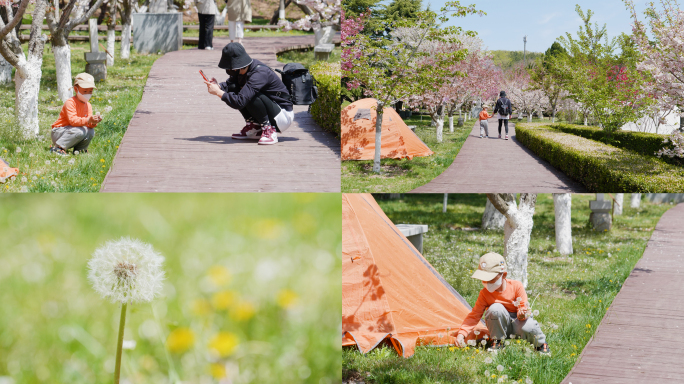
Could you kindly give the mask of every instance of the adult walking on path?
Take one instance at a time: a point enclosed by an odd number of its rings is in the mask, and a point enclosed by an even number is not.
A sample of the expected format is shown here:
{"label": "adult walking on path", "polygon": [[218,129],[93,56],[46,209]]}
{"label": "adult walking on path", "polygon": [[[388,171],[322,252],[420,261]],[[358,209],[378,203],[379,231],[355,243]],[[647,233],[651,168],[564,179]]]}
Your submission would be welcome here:
{"label": "adult walking on path", "polygon": [[585,347],[574,367],[562,383],[582,384],[586,383],[621,384],[659,382],[681,382],[684,371],[681,364],[684,351],[684,316],[680,313],[684,303],[682,275],[684,271],[684,204],[680,204],[665,213],[657,225],[648,243],[642,259],[638,262],[612,303],[593,337]]}
{"label": "adult walking on path", "polygon": [[[486,139],[480,139],[480,125],[478,121],[450,167],[429,183],[412,191],[418,193],[480,193],[485,190],[491,193],[502,193],[513,190],[523,193],[555,193],[586,192],[585,188],[537,156],[515,140],[508,142],[494,138]],[[511,123],[509,127],[511,138],[515,139],[515,124]]]}
{"label": "adult walking on path", "polygon": [[496,102],[495,107],[493,113],[499,115],[498,122],[498,138],[501,139],[502,129],[502,124],[505,125],[505,140],[509,140],[509,119],[512,112],[512,105],[511,101],[507,97],[505,91],[500,91],[500,98]]}
{"label": "adult walking on path", "polygon": [[229,31],[229,37],[231,42],[238,41],[236,42],[241,43],[244,36],[244,23],[251,23],[252,19],[252,13],[250,0],[227,0],[227,8]]}
{"label": "adult walking on path", "polygon": [[215,16],[218,12],[218,8],[214,0],[196,0],[196,6],[198,11],[199,25],[200,23],[199,32],[199,36],[198,49],[203,50],[213,50],[213,33],[215,21]]}
{"label": "adult walking on path", "polygon": [[[202,69],[208,78],[226,76],[226,71],[216,66],[222,55],[221,49],[212,51],[187,50],[170,52],[157,60],[151,69],[142,99],[125,134],[112,165],[101,187],[101,192],[340,192],[340,140],[320,128],[307,112],[308,106],[293,106],[294,120],[285,137],[279,137],[279,145],[261,146],[249,141],[232,139],[230,134],[240,132],[245,120],[238,110],[228,108],[206,92],[207,88],[198,71]],[[283,67],[276,59],[275,50],[280,47],[311,44],[312,36],[286,36],[288,37],[247,38],[244,45],[249,55],[274,69]],[[230,41],[216,39],[217,46],[225,46]]]}

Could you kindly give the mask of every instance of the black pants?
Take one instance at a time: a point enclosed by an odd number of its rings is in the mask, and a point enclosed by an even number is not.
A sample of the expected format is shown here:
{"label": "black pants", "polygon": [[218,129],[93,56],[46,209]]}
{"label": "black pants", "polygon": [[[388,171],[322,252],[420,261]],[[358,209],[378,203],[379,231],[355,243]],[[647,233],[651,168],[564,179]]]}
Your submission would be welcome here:
{"label": "black pants", "polygon": [[200,27],[199,28],[199,38],[198,49],[204,49],[207,47],[213,47],[213,33],[214,27],[215,15],[211,14],[198,14],[199,18]]}
{"label": "black pants", "polygon": [[508,119],[499,119],[498,122],[498,131],[500,136],[501,134],[502,122],[505,126],[505,134],[508,135]]}
{"label": "black pants", "polygon": [[280,106],[263,93],[257,93],[253,100],[242,109],[240,111],[247,122],[252,122],[264,125],[269,124],[274,127],[280,132],[276,123],[275,118],[281,111]]}

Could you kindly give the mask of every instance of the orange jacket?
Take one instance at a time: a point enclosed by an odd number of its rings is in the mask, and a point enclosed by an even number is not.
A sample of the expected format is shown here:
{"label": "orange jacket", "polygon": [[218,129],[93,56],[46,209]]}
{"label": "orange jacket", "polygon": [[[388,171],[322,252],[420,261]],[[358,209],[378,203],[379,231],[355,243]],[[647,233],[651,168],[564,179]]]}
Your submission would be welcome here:
{"label": "orange jacket", "polygon": [[65,102],[57,120],[51,127],[53,128],[69,126],[80,127],[85,126],[89,128],[95,128],[97,124],[88,124],[89,119],[92,114],[92,105],[88,102],[82,102],[75,96]]}
{"label": "orange jacket", "polygon": [[479,120],[486,120],[492,117],[493,117],[493,115],[489,115],[485,110],[482,110],[479,115]]}
{"label": "orange jacket", "polygon": [[[503,305],[508,312],[516,313],[521,306],[526,308],[528,301],[526,293],[521,282],[515,280],[505,279],[506,287],[503,292],[494,291],[490,292],[483,288],[480,293],[473,308],[469,314],[464,320],[459,330],[458,334],[463,334],[466,338],[481,319],[484,313],[492,304],[499,303]],[[521,298],[519,308],[513,304],[519,296]]]}

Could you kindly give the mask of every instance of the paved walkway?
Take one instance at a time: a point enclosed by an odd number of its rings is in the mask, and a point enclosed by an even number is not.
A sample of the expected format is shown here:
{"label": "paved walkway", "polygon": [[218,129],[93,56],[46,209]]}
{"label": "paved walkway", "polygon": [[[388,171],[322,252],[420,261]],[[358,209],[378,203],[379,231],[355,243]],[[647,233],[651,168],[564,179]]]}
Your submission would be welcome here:
{"label": "paved walkway", "polygon": [[607,384],[658,383],[684,382],[684,368],[682,364],[684,353],[684,298],[684,286],[684,204],[680,204],[665,213],[657,225],[649,241],[642,259],[638,262],[611,305],[593,337],[584,349],[577,363],[562,383],[582,384],[587,383]]}
{"label": "paved walkway", "polygon": [[[256,141],[233,140],[230,136],[243,128],[244,120],[238,111],[232,109],[215,96],[208,94],[198,70],[202,69],[208,78],[215,77],[221,82],[227,78],[225,71],[217,67],[221,54],[221,49],[230,40],[214,39],[215,51],[185,50],[168,53],[156,61],[150,72],[143,97],[127,130],[112,165],[101,187],[103,192],[340,192],[340,141],[320,128],[307,112],[307,106],[295,106],[295,124],[279,136],[279,143],[271,146],[256,145]],[[244,44],[248,53],[273,68],[282,68],[283,64],[276,61],[275,49],[280,47],[314,43],[312,35],[268,38],[246,38]]]}
{"label": "paved walkway", "polygon": [[498,119],[489,119],[490,139],[479,139],[479,121],[476,121],[471,133],[450,167],[429,183],[412,191],[418,193],[505,193],[509,192],[524,193],[553,193],[586,192],[584,187],[553,167],[547,162],[539,158],[521,144],[515,140],[514,120],[509,121],[509,134],[513,140],[498,139]]}

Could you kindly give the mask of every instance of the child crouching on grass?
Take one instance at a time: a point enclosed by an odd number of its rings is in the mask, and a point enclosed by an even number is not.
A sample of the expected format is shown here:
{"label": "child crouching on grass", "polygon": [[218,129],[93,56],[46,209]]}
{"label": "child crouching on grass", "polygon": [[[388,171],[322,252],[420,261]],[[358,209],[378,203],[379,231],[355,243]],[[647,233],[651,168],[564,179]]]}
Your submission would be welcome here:
{"label": "child crouching on grass", "polygon": [[506,279],[506,263],[503,257],[496,253],[487,253],[480,258],[478,268],[471,277],[481,280],[484,287],[481,291],[473,308],[460,327],[456,341],[458,346],[465,347],[465,339],[480,321],[484,312],[486,325],[491,337],[492,342],[489,351],[496,351],[504,347],[504,338],[518,337],[532,343],[536,350],[544,354],[549,354],[550,350],[543,333],[537,321],[530,317],[527,295],[520,281]]}
{"label": "child crouching on grass", "polygon": [[76,76],[74,83],[75,96],[69,99],[65,102],[57,120],[52,126],[51,136],[53,145],[50,149],[51,152],[63,156],[67,154],[67,150],[73,148],[75,154],[88,152],[88,147],[94,135],[94,129],[98,123],[102,121],[102,117],[98,115],[93,116],[92,107],[89,101],[95,87],[93,76],[87,73],[82,73]]}
{"label": "child crouching on grass", "polygon": [[485,133],[487,139],[488,137],[489,139],[488,132],[488,122],[487,120],[494,116],[488,114],[486,105],[484,106],[482,111],[481,111],[479,115],[480,127],[480,138],[483,138],[483,133]]}

